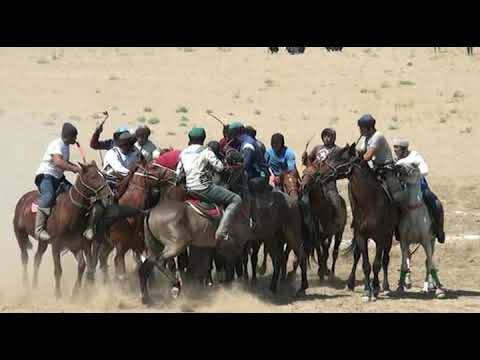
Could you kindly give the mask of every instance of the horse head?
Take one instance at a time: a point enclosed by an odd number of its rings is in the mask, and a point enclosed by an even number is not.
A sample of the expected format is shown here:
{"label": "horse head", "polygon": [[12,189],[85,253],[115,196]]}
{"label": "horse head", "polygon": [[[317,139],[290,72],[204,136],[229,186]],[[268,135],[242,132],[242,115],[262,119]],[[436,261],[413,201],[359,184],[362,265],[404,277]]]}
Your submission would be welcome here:
{"label": "horse head", "polygon": [[281,181],[283,185],[285,191],[288,195],[298,199],[300,190],[300,181],[298,172],[295,168],[293,171],[282,173],[281,177]]}
{"label": "horse head", "polygon": [[93,161],[87,164],[83,164],[79,163],[80,171],[76,180],[75,185],[80,194],[86,197],[90,198],[91,202],[94,202],[98,200],[102,201],[103,206],[107,207],[112,205],[114,195],[107,183],[105,178],[98,168],[96,163]]}

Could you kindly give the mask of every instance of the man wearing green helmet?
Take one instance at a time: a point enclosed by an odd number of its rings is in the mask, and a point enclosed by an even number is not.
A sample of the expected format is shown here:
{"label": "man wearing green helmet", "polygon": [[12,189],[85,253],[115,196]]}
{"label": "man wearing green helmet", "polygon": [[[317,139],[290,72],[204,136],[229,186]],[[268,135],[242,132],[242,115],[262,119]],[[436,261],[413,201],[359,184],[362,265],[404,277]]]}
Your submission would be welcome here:
{"label": "man wearing green helmet", "polygon": [[195,193],[218,204],[225,206],[223,215],[215,235],[217,241],[228,239],[228,233],[232,222],[240,206],[242,200],[240,196],[224,188],[213,183],[210,170],[211,169],[219,173],[223,171],[224,167],[222,163],[215,155],[209,147],[204,146],[206,135],[204,128],[193,128],[189,133],[189,146],[181,152],[179,161],[176,172],[179,179],[185,176],[187,190]]}

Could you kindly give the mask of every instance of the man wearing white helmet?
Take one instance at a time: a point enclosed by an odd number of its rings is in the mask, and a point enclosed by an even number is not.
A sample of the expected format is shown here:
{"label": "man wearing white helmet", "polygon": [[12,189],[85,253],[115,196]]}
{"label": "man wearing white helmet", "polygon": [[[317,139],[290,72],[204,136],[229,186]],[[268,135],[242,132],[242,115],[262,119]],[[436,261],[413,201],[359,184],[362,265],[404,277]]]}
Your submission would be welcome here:
{"label": "man wearing white helmet", "polygon": [[425,178],[428,174],[429,170],[427,163],[421,154],[416,151],[409,150],[409,141],[406,139],[399,139],[401,138],[393,140],[394,151],[396,156],[395,160],[397,165],[406,164],[413,164],[417,165],[421,173],[421,188],[424,201],[433,219],[435,234],[440,244],[445,242],[444,223],[444,213],[442,204],[436,195],[431,191]]}

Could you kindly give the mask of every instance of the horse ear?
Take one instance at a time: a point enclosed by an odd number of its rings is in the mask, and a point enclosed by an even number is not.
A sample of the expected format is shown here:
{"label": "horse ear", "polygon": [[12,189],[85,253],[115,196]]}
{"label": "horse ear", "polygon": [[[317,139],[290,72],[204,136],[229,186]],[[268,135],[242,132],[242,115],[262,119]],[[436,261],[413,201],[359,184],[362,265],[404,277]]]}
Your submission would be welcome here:
{"label": "horse ear", "polygon": [[92,160],[90,164],[91,165],[96,167],[97,169],[98,167],[95,160]]}

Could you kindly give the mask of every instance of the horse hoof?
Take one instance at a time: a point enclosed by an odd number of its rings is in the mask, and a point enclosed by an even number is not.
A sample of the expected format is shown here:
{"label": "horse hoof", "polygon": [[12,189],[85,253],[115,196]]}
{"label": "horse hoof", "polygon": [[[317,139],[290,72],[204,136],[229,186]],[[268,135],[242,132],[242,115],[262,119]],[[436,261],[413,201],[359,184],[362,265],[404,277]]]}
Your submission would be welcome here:
{"label": "horse hoof", "polygon": [[370,297],[366,295],[363,295],[362,298],[362,302],[363,302],[365,303],[370,301]]}
{"label": "horse hoof", "polygon": [[180,288],[176,286],[172,287],[171,291],[171,295],[173,299],[177,299],[179,297],[180,293]]}
{"label": "horse hoof", "polygon": [[306,290],[303,288],[299,289],[296,293],[296,297],[302,297],[306,295]]}
{"label": "horse hoof", "polygon": [[264,276],[266,272],[266,268],[264,267],[259,267],[261,268],[257,268],[257,270],[258,274],[263,276],[263,274]]}
{"label": "horse hoof", "polygon": [[382,294],[383,296],[388,297],[391,295],[391,291],[389,290],[384,290]]}
{"label": "horse hoof", "polygon": [[148,296],[143,296],[141,299],[142,304],[146,306],[152,306],[153,304],[153,303],[152,299]]}
{"label": "horse hoof", "polygon": [[409,289],[409,291],[412,287],[412,285],[413,284],[409,283],[405,285],[406,289]]}
{"label": "horse hoof", "polygon": [[445,291],[441,289],[437,289],[435,293],[436,298],[439,299],[444,299],[446,296]]}

